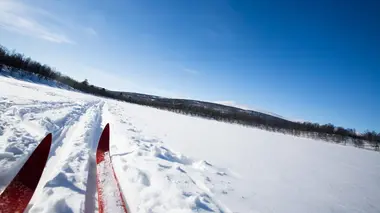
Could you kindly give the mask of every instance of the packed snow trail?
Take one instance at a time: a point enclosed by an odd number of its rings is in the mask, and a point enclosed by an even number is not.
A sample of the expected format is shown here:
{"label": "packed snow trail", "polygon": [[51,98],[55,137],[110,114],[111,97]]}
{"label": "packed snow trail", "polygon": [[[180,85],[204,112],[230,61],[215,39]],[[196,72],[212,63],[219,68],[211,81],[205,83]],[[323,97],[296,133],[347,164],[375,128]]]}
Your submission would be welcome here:
{"label": "packed snow trail", "polygon": [[380,212],[380,155],[376,152],[269,132],[245,127],[181,115],[155,109],[27,82],[0,76],[0,192],[5,188],[40,141],[48,133],[53,133],[53,141],[49,158],[40,182],[28,207],[28,212],[98,212],[95,173],[96,172],[95,151],[102,130],[107,123],[111,123],[110,155],[120,187],[131,213],[160,212],[221,212],[225,213],[240,212],[273,212],[277,213],[296,212],[367,212],[371,213]]}

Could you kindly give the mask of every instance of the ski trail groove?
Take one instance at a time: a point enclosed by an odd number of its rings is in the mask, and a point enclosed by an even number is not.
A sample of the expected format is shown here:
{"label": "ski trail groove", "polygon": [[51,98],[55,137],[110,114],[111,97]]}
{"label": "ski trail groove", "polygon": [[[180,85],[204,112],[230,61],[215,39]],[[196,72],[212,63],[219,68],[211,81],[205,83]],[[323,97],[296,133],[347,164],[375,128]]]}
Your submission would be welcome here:
{"label": "ski trail groove", "polygon": [[105,103],[104,102],[101,108],[98,112],[99,119],[95,131],[97,134],[94,135],[91,144],[90,142],[89,158],[88,165],[87,186],[85,195],[84,212],[86,213],[90,213],[97,212],[98,210],[98,200],[97,191],[96,184],[97,186],[96,173],[96,150],[100,136],[103,130],[104,125],[103,116],[105,108],[107,107]]}
{"label": "ski trail groove", "polygon": [[34,213],[39,212],[66,212],[70,211],[77,212],[85,212],[85,200],[87,196],[88,189],[87,188],[89,168],[91,158],[89,154],[94,140],[98,140],[100,133],[102,119],[101,114],[104,103],[102,100],[91,104],[87,109],[85,106],[85,112],[77,121],[71,120],[71,126],[66,130],[61,132],[61,138],[59,146],[56,148],[55,155],[50,158],[46,170],[46,175],[42,177],[40,182],[41,188],[36,190],[36,199],[32,198],[30,212]]}
{"label": "ski trail groove", "polygon": [[4,149],[4,154],[0,155],[0,162],[3,158],[5,160],[0,163],[0,188],[5,187],[13,178],[40,141],[40,139],[46,135],[48,131],[41,128],[42,120],[35,124],[33,118],[47,111],[56,111],[64,108],[68,108],[75,105],[75,104],[67,102],[51,102],[51,103],[43,105],[39,107],[35,105],[23,105],[20,109],[14,106],[6,107],[0,104],[0,111],[3,111],[0,115],[0,123],[1,129],[4,129],[0,135],[0,152]]}

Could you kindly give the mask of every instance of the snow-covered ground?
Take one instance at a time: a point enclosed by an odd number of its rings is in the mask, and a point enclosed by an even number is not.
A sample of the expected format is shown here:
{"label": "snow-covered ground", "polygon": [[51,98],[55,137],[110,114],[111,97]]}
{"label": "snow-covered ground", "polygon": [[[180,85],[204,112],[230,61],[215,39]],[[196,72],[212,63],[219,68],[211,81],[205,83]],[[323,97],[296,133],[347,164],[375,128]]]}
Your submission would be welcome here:
{"label": "snow-covered ground", "polygon": [[265,213],[344,212],[380,212],[380,154],[376,152],[269,132],[261,130],[176,114],[169,112],[130,104],[4,77],[0,77],[0,192],[4,189],[39,142],[49,132],[53,132],[53,142],[48,162],[38,187],[27,210],[32,213],[47,212],[96,212],[95,148],[102,129],[108,122],[111,126],[111,154],[117,176],[131,213],[156,212],[181,212]]}

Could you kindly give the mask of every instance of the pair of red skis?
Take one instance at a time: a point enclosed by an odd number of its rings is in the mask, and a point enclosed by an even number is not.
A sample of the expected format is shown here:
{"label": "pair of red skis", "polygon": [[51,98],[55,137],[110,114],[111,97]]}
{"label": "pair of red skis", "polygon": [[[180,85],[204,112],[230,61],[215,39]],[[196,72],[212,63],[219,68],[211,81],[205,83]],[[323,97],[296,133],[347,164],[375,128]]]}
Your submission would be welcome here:
{"label": "pair of red skis", "polygon": [[[31,155],[15,177],[2,193],[0,196],[0,212],[7,213],[12,213],[17,212],[22,213],[26,209],[31,198],[37,186],[44,169],[49,154],[52,141],[52,134],[50,133],[44,138]],[[96,153],[97,173],[97,187],[98,195],[99,213],[115,212],[115,207],[120,212],[127,213],[127,208],[120,189],[118,181],[113,169],[109,148],[110,128],[108,123],[104,129],[100,137]],[[112,193],[118,196],[112,196],[112,199],[107,198],[109,191],[107,187],[111,181],[116,187]],[[104,171],[112,171],[111,174]]]}

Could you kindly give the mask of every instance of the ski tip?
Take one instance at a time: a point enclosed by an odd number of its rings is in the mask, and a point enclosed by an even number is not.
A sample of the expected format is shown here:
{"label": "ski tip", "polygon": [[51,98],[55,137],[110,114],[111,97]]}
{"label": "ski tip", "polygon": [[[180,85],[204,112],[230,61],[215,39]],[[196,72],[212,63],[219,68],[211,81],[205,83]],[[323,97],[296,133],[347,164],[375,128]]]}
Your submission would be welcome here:
{"label": "ski tip", "polygon": [[[52,140],[52,133],[49,133],[41,142],[38,146],[37,148],[41,150],[46,154],[44,155],[48,155],[50,151]],[[42,148],[39,148],[40,147]]]}
{"label": "ski tip", "polygon": [[109,145],[110,131],[110,127],[109,123],[107,123],[103,130],[103,131],[100,137],[97,150],[103,152],[107,152],[109,149]]}
{"label": "ski tip", "polygon": [[50,132],[40,143],[32,153],[19,172],[15,178],[33,191],[36,187],[39,181],[41,175],[46,164],[50,151],[52,140],[52,135]]}
{"label": "ski tip", "polygon": [[52,141],[52,135],[50,132],[37,146],[11,182],[6,188],[0,195],[0,212],[8,213],[19,212],[23,212],[27,207],[29,202],[32,197],[39,182],[48,158]]}
{"label": "ski tip", "polygon": [[46,141],[44,140],[49,141],[46,143],[52,143],[52,133],[47,134],[46,137],[41,141]]}
{"label": "ski tip", "polygon": [[44,156],[45,155],[47,156],[49,154],[52,141],[52,133],[47,134],[46,136],[40,143],[37,147],[35,151],[40,152],[40,153],[38,154],[43,154],[41,153],[42,151]]}
{"label": "ski tip", "polygon": [[110,127],[109,123],[107,123],[104,129],[105,131],[107,129],[108,132]]}

